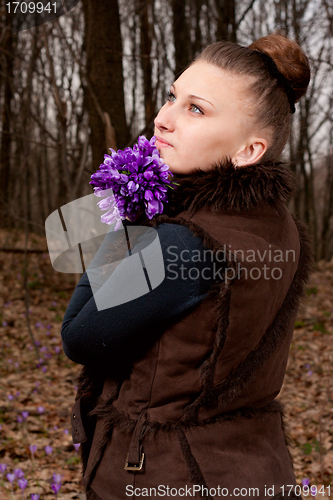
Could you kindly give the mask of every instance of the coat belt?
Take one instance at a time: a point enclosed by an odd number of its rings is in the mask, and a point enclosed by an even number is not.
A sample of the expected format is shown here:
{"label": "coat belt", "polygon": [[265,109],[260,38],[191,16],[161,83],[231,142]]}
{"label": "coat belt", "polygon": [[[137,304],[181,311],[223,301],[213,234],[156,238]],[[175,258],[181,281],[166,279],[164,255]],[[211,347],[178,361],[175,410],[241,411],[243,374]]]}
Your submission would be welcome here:
{"label": "coat belt", "polygon": [[134,471],[139,471],[143,470],[144,455],[141,441],[142,435],[143,426],[147,419],[147,411],[145,408],[140,414],[136,423],[132,437],[124,468],[125,470]]}

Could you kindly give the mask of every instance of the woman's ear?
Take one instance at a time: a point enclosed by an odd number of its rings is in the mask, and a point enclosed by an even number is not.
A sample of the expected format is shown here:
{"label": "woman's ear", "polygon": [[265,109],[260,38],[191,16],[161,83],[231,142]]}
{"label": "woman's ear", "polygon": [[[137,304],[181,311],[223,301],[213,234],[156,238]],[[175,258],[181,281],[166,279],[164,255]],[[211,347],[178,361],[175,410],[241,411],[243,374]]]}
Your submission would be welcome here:
{"label": "woman's ear", "polygon": [[232,159],[233,163],[238,166],[244,166],[258,162],[260,160],[267,150],[268,146],[267,140],[262,138],[256,138],[249,144],[248,144],[241,149],[236,152]]}

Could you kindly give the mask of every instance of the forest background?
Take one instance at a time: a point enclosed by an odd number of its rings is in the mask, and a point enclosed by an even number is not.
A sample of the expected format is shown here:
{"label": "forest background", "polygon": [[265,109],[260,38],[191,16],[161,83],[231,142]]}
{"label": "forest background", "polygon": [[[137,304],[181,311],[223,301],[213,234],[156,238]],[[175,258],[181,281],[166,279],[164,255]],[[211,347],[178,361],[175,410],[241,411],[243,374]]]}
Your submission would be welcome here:
{"label": "forest background", "polygon": [[[58,433],[60,426],[68,426],[68,410],[73,400],[77,367],[68,361],[61,350],[60,333],[61,321],[78,276],[61,274],[53,270],[48,257],[45,236],[45,219],[64,204],[91,193],[90,176],[98,169],[110,147],[115,149],[133,145],[139,135],[152,136],[154,119],[173,80],[206,45],[217,40],[230,40],[245,46],[263,35],[279,30],[297,41],[309,57],[312,75],[307,93],[301,100],[293,117],[292,133],[284,154],[287,165],[296,175],[297,192],[288,204],[290,210],[308,224],[318,266],[307,291],[307,299],[295,326],[295,336],[283,394],[288,402],[299,401],[290,411],[296,423],[292,429],[298,482],[309,480],[314,484],[328,485],[333,483],[332,393],[330,383],[332,374],[333,284],[333,0],[81,0],[69,12],[50,22],[14,33],[13,16],[3,2],[0,8],[0,286],[1,383],[0,430],[0,461],[8,466],[2,484],[4,494],[21,494],[18,484],[7,482],[6,473],[18,463],[30,478],[27,488],[44,498],[52,498],[52,470],[64,470],[62,498],[80,498],[79,467],[72,443]],[[39,439],[40,450],[52,444],[59,455],[36,451],[47,472],[44,478],[39,477],[31,456],[32,436]],[[18,421],[24,407],[29,409],[25,427]],[[28,380],[28,372],[32,378],[25,388],[15,392],[13,388]],[[35,390],[32,385],[39,382],[54,387]],[[58,394],[61,381],[62,395]]]}
{"label": "forest background", "polygon": [[246,45],[265,34],[280,30],[300,43],[311,61],[312,79],[306,95],[300,102],[293,120],[293,129],[284,157],[296,175],[298,190],[288,207],[307,223],[313,238],[317,259],[331,260],[333,253],[333,46],[333,4],[331,0],[183,0],[112,0],[100,2],[81,0],[72,10],[51,22],[15,33],[10,29],[14,14],[3,4],[1,8],[0,73],[1,140],[0,145],[0,210],[2,227],[20,227],[26,219],[31,230],[43,232],[46,217],[63,204],[92,192],[89,182],[90,175],[97,169],[109,147],[123,148],[134,143],[139,135],[153,136],[153,119],[165,100],[165,94],[173,80],[203,47],[216,40],[231,40]]}

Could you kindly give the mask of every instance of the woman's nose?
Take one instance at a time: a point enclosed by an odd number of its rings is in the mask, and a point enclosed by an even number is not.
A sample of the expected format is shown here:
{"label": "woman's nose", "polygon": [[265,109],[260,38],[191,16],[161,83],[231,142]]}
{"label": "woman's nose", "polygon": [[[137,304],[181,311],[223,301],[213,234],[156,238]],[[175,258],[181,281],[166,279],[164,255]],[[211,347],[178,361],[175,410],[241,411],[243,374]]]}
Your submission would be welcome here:
{"label": "woman's nose", "polygon": [[172,131],[174,128],[174,118],[171,112],[171,107],[169,107],[167,102],[160,110],[154,121],[155,127],[161,131]]}

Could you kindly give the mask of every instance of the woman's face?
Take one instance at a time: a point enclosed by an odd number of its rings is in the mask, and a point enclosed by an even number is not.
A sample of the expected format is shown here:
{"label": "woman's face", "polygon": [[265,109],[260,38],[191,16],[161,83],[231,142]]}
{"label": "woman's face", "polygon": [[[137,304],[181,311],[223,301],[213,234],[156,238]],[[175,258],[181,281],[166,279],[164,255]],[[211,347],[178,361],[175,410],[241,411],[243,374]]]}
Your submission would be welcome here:
{"label": "woman's face", "polygon": [[182,73],[180,77],[171,86],[167,101],[159,112],[154,122],[155,126],[156,146],[162,158],[174,173],[186,174],[198,167],[203,170],[207,170],[220,161],[227,157],[235,161],[237,152],[248,145],[251,135],[251,120],[250,115],[253,110],[246,94],[247,87],[245,78],[223,70],[212,64],[202,61],[197,61]]}

